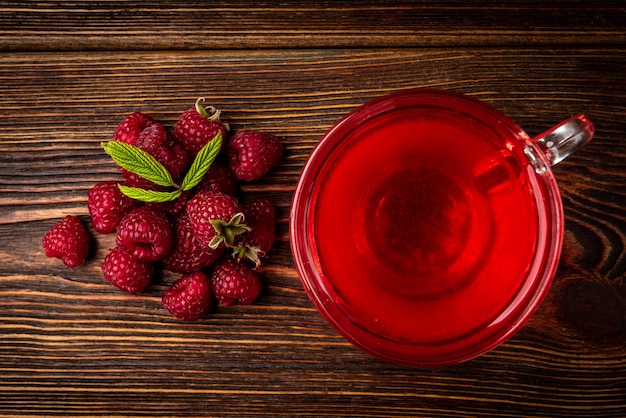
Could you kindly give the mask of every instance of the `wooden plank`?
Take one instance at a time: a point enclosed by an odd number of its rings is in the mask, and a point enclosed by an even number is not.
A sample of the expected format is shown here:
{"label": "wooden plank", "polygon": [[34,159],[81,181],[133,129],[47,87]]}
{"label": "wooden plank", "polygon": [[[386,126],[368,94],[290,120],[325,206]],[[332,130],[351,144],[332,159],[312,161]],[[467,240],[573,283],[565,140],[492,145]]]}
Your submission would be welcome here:
{"label": "wooden plank", "polygon": [[371,0],[356,2],[319,2],[315,1],[253,2],[248,0],[197,2],[156,0],[151,2],[129,1],[119,2],[81,1],[74,2],[42,1],[35,3],[16,1],[0,1],[0,50],[122,50],[329,47],[383,47],[521,45],[623,45],[626,41],[626,8],[622,1],[593,2],[574,0],[568,2],[516,1],[507,2],[489,1],[480,3],[452,0],[443,2],[419,1],[378,2]]}
{"label": "wooden plank", "polygon": [[[626,255],[625,177],[626,51],[623,47],[589,48],[560,49],[481,48],[345,50],[333,49],[244,51],[19,53],[0,54],[0,374],[0,415],[206,415],[405,416],[410,415],[471,416],[483,413],[496,416],[619,417],[626,407],[626,321],[624,314]],[[307,156],[322,135],[338,118],[371,98],[409,86],[453,89],[481,98],[505,112],[534,135],[574,113],[586,113],[597,124],[597,137],[582,151],[554,168],[562,189],[567,228],[563,260],[552,292],[530,323],[508,343],[481,358],[459,366],[433,370],[409,369],[376,361],[349,345],[326,324],[306,297],[292,265],[287,226],[291,194]],[[162,309],[159,297],[176,275],[164,274],[142,295],[126,295],[104,282],[99,266],[115,237],[95,235],[96,247],[87,264],[73,271],[44,257],[39,241],[49,227],[64,214],[77,214],[87,221],[86,191],[98,181],[120,176],[98,144],[110,138],[118,120],[133,110],[146,111],[169,125],[201,95],[222,109],[232,129],[251,128],[276,133],[287,150],[283,161],[266,179],[244,187],[247,193],[268,195],[279,204],[278,242],[267,265],[260,271],[265,284],[261,298],[253,306],[221,308],[201,323],[182,324]]]}

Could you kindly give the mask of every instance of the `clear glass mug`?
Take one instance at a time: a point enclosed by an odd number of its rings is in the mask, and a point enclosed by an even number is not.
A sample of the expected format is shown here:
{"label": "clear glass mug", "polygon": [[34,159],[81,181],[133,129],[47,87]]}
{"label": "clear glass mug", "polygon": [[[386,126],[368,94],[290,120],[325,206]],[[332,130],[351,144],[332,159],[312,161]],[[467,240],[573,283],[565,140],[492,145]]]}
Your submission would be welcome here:
{"label": "clear glass mug", "polygon": [[593,123],[583,115],[575,116],[534,138],[492,106],[468,96],[449,91],[432,89],[411,89],[397,92],[368,102],[338,121],[315,147],[303,169],[294,194],[290,220],[291,247],[297,270],[306,292],[324,318],[353,345],[385,361],[419,367],[445,366],[469,360],[490,350],[512,337],[531,317],[548,291],[559,262],[563,236],[563,212],[559,191],[551,167],[587,143],[593,135]]}

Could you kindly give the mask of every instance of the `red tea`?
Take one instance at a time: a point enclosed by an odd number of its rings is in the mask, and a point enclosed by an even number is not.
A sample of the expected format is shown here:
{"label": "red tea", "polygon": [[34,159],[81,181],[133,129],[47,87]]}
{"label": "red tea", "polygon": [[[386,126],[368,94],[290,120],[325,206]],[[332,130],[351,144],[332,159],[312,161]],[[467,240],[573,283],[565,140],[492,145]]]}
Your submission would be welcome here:
{"label": "red tea", "polygon": [[444,344],[496,323],[517,296],[533,264],[538,238],[538,215],[528,163],[523,163],[523,151],[518,144],[496,129],[461,112],[452,112],[426,106],[422,109],[394,110],[393,114],[382,113],[353,129],[339,142],[318,173],[312,195],[311,223],[314,242],[312,256],[318,268],[325,293],[353,324],[385,339],[430,345]]}

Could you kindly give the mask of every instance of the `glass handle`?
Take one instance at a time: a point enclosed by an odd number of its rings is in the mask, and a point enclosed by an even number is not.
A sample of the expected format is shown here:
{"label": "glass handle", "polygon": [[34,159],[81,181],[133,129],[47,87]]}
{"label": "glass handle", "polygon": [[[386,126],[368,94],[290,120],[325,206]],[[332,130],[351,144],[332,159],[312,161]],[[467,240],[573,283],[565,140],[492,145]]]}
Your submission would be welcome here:
{"label": "glass handle", "polygon": [[594,126],[590,119],[583,115],[577,115],[566,120],[534,138],[533,141],[539,150],[543,152],[551,166],[558,163],[581,148],[590,141],[594,133]]}

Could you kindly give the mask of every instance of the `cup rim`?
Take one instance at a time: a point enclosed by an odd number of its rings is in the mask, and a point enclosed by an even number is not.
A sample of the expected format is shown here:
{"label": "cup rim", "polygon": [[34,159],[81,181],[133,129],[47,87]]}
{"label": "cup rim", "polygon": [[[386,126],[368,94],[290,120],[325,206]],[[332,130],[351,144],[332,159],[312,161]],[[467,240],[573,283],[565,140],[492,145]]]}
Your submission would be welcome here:
{"label": "cup rim", "polygon": [[[310,193],[318,171],[333,150],[333,146],[341,141],[341,131],[355,121],[361,114],[377,107],[393,106],[392,102],[399,99],[425,95],[435,97],[469,102],[492,115],[528,146],[537,149],[525,131],[504,114],[490,105],[475,98],[450,90],[418,88],[402,90],[375,98],[356,108],[338,120],[317,143],[308,158],[299,177],[292,201],[289,230],[291,249],[297,272],[307,295],[323,318],[350,343],[369,354],[388,362],[415,367],[439,367],[457,364],[482,355],[508,340],[524,326],[535,312],[547,294],[558,266],[563,238],[563,210],[559,190],[552,172],[549,168],[541,175],[533,172],[539,181],[551,222],[545,225],[546,234],[545,252],[535,254],[537,276],[524,282],[531,288],[519,296],[525,300],[516,304],[511,312],[503,312],[504,318],[515,317],[514,321],[504,328],[493,331],[484,338],[474,342],[470,337],[465,352],[444,353],[434,358],[420,358],[409,355],[411,343],[407,343],[408,350],[389,349],[385,341],[375,346],[366,342],[362,335],[372,335],[379,338],[376,334],[347,318],[334,305],[329,296],[319,289],[315,276],[317,266],[313,264],[307,237],[312,225],[306,217],[310,203]],[[541,152],[537,152],[540,158],[545,158]]]}

